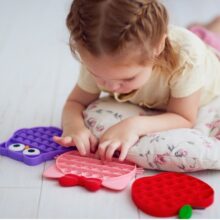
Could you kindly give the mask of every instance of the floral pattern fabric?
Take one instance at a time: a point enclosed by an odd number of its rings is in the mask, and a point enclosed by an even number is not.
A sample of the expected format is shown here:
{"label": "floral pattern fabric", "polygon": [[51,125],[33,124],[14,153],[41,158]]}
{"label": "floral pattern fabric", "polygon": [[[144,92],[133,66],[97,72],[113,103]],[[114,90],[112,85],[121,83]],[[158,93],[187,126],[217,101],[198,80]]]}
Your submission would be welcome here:
{"label": "floral pattern fabric", "polygon": [[[126,159],[133,162],[142,167],[148,169],[182,172],[190,172],[209,169],[220,169],[220,98],[216,98],[212,103],[200,109],[196,125],[193,129],[184,128],[165,131],[161,132],[151,133],[140,138],[138,142],[130,149]],[[159,114],[162,112],[143,109],[136,105],[129,103],[119,103],[109,97],[104,97],[89,105],[87,109],[84,112],[84,120],[87,127],[91,130],[94,135],[98,138],[110,127],[124,119],[136,115],[152,115]]]}

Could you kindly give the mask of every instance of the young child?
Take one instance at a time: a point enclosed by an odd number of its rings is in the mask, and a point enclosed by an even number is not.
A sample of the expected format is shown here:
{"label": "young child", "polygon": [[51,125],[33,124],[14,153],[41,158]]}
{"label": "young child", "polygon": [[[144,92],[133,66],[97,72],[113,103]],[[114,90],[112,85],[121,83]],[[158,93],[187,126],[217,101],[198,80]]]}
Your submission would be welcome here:
{"label": "young child", "polygon": [[[142,136],[151,132],[155,132],[178,128],[192,128],[196,121],[198,109],[220,94],[220,63],[212,48],[187,29],[168,25],[168,15],[164,6],[158,0],[98,0],[94,1],[88,0],[74,0],[67,18],[67,25],[70,32],[70,47],[72,51],[79,59],[82,65],[78,82],[70,94],[63,109],[62,121],[63,129],[62,137],[54,137],[55,141],[64,146],[76,146],[82,156],[97,150],[101,158],[110,160],[116,149],[120,151],[120,160],[124,160],[130,147]],[[99,98],[101,91],[107,92],[119,102],[129,102],[152,109],[159,109],[165,112],[154,116],[137,116],[126,119],[108,129],[98,141],[84,123],[82,111],[91,103]]]}

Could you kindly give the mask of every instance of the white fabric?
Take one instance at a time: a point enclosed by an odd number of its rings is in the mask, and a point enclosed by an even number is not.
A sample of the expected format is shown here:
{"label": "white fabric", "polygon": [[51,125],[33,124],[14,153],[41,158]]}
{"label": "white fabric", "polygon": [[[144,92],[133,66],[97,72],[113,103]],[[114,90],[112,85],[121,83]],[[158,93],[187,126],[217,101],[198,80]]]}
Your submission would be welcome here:
{"label": "white fabric", "polygon": [[[197,122],[194,129],[176,129],[162,132],[152,133],[143,137],[130,149],[126,159],[130,161],[134,162],[138,165],[147,169],[151,169],[182,172],[190,172],[209,169],[220,169],[220,140],[216,139],[220,137],[220,98],[217,98],[208,105],[200,109]],[[109,97],[105,97],[93,103],[84,111],[85,123],[95,136],[99,138],[108,128],[124,119],[138,114],[145,115],[159,114],[161,112],[147,111],[135,105],[128,103],[118,103]]]}

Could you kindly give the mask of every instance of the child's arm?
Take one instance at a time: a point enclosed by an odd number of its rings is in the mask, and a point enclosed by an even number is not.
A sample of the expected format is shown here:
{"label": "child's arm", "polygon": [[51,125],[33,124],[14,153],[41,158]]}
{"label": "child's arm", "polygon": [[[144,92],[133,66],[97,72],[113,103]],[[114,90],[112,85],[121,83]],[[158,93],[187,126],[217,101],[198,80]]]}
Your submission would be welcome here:
{"label": "child's arm", "polygon": [[142,136],[153,132],[157,132],[171,129],[180,128],[191,128],[195,124],[200,100],[200,95],[201,91],[200,90],[187,97],[183,98],[171,98],[167,108],[167,112],[159,115],[151,116],[136,116],[128,118],[115,125],[111,127],[100,137],[99,152],[100,158],[110,160],[115,150],[119,149],[121,152],[119,159],[124,160],[128,152],[129,148],[133,146],[138,139]]}
{"label": "child's arm", "polygon": [[172,129],[179,128],[192,128],[195,124],[197,117],[201,93],[201,89],[193,94],[187,97],[181,98],[173,98],[171,97],[167,108],[167,112],[159,115],[151,116],[137,116],[134,120],[139,126],[139,133],[140,135],[144,135],[150,132],[155,132]]}
{"label": "child's arm", "polygon": [[75,145],[79,151],[82,155],[88,154],[90,151],[90,146],[92,150],[95,150],[95,146],[97,145],[97,141],[95,137],[96,136],[93,136],[89,129],[87,129],[84,123],[83,116],[82,112],[88,105],[99,97],[99,94],[92,94],[82,90],[77,84],[70,94],[64,106],[62,116],[62,122],[63,132],[62,137],[58,137],[56,136],[54,137],[54,141],[55,141],[61,145],[66,147]]}

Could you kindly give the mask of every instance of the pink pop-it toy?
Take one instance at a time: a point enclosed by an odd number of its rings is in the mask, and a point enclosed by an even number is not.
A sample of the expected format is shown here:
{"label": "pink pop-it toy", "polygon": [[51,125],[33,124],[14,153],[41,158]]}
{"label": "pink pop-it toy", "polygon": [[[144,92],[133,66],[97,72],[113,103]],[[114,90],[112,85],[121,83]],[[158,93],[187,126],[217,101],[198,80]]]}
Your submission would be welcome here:
{"label": "pink pop-it toy", "polygon": [[71,151],[66,153],[65,153],[56,158],[55,164],[50,167],[44,172],[43,176],[49,178],[55,178],[59,180],[60,185],[65,186],[72,186],[79,185],[83,186],[89,190],[94,191],[98,190],[102,186],[110,189],[117,190],[121,190],[125,188],[128,184],[130,180],[134,177],[136,173],[143,173],[143,168],[137,168],[136,165],[130,163],[120,162],[115,158],[109,162],[103,162],[99,159],[96,158],[94,154],[90,154],[89,157],[80,156],[77,151]]}
{"label": "pink pop-it toy", "polygon": [[195,209],[203,209],[207,207],[213,203],[214,199],[214,190],[206,183],[194,177],[180,173],[166,172],[153,176],[140,178],[136,180],[132,185],[132,198],[137,207],[146,213],[153,216],[162,217],[168,217],[177,215],[181,209],[184,205],[188,205]]}

